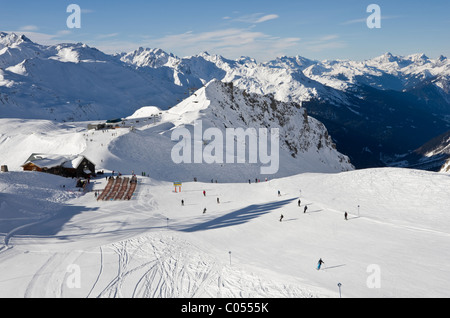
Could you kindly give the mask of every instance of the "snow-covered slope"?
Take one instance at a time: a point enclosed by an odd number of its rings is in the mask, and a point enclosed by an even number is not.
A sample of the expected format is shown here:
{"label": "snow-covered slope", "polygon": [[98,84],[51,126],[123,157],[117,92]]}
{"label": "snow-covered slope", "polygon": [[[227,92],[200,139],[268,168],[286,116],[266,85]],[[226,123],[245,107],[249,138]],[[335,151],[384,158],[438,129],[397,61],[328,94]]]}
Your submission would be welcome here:
{"label": "snow-covered slope", "polygon": [[0,119],[1,123],[0,132],[0,163],[8,165],[11,170],[19,170],[21,166],[32,153],[45,153],[65,155],[73,155],[81,153],[86,149],[87,145],[86,137],[83,135],[86,128],[73,125],[53,122],[44,120],[6,119]]}
{"label": "snow-covered slope", "polygon": [[[0,249],[0,297],[161,298],[268,298],[339,297],[338,283],[342,284],[341,290],[343,298],[388,297],[449,297],[447,283],[450,277],[449,231],[449,196],[442,196],[450,186],[449,175],[402,169],[372,169],[334,174],[304,174],[257,184],[239,183],[233,184],[185,182],[181,193],[173,193],[172,183],[162,182],[139,176],[138,194],[129,202],[96,202],[93,192],[84,193],[76,191],[73,180],[31,172],[0,173],[0,231],[3,245]],[[107,180],[103,177],[92,181],[90,190],[104,189]],[[316,271],[316,264],[320,257],[325,261],[321,271]],[[344,211],[349,212],[348,222],[344,220]],[[298,207],[297,201],[300,196],[302,206]],[[183,198],[186,202],[183,208],[180,203]],[[207,214],[201,214],[206,206]],[[305,204],[309,209],[304,214]]]}

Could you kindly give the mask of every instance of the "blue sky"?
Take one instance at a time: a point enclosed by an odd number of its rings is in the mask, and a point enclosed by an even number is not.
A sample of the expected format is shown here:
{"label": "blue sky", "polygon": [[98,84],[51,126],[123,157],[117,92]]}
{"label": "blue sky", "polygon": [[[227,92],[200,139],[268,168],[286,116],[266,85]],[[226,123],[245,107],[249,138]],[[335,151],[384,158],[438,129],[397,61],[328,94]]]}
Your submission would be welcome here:
{"label": "blue sky", "polygon": [[[321,0],[313,1],[291,0],[242,0],[210,1],[200,0],[180,1],[168,0],[162,1],[144,0],[126,1],[66,0],[12,1],[0,0],[0,31],[24,33],[34,41],[43,44],[54,44],[64,42],[82,42],[108,53],[133,51],[139,47],[160,48],[181,57],[206,51],[234,59],[243,56],[251,56],[262,62],[283,55],[293,56],[298,55],[313,59],[351,59],[360,60],[372,58],[387,52],[400,55],[424,53],[433,59],[441,55],[450,56],[450,0],[411,1],[399,0],[394,1],[376,0],[367,1],[355,0]],[[71,2],[81,7],[81,29],[71,29],[67,27],[66,21],[70,14],[65,11]],[[369,29],[366,22],[370,14],[366,11],[369,4],[377,4],[381,9],[381,29]]]}

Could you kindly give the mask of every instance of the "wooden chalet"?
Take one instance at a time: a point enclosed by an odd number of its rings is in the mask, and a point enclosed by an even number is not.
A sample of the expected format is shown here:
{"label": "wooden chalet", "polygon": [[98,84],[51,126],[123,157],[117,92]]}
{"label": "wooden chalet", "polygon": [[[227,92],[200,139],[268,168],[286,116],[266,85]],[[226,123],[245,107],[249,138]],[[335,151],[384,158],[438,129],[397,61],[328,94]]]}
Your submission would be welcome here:
{"label": "wooden chalet", "polygon": [[22,167],[24,171],[35,171],[48,173],[58,175],[65,177],[80,178],[86,178],[95,175],[95,164],[82,155],[71,155],[67,156],[48,154],[32,154],[25,162]]}

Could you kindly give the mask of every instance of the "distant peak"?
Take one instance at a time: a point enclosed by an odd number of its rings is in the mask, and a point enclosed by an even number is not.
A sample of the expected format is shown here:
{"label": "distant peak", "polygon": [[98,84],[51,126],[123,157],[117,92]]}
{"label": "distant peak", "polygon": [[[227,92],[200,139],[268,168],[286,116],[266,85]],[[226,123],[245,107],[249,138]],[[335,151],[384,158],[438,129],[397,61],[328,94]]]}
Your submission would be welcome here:
{"label": "distant peak", "polygon": [[161,55],[173,56],[171,55],[173,54],[169,54],[163,50],[159,48],[149,48],[139,47],[139,48],[132,52],[126,53],[129,54],[136,54],[134,55],[142,54]]}
{"label": "distant peak", "polygon": [[12,33],[0,32],[0,43],[7,46],[10,46],[14,44],[19,44],[24,42],[33,43],[30,39],[23,34],[19,35],[15,33]]}
{"label": "distant peak", "polygon": [[391,53],[392,52],[387,52],[382,55],[373,59],[375,61],[377,61],[383,63],[387,63],[398,62],[399,58]]}
{"label": "distant peak", "polygon": [[22,34],[20,37],[20,39],[26,42],[32,42],[29,38]]}
{"label": "distant peak", "polygon": [[124,62],[140,67],[150,67],[155,68],[160,67],[167,64],[171,59],[176,58],[172,53],[168,53],[163,50],[159,48],[146,48],[140,47],[134,51],[126,53],[120,54],[120,59]]}
{"label": "distant peak", "polygon": [[386,52],[386,53],[382,55],[382,57],[388,59],[388,60],[392,60],[393,61],[396,57],[390,52]]}
{"label": "distant peak", "polygon": [[256,59],[246,56],[242,56],[236,60],[237,62],[241,64],[250,63],[255,63],[257,62]]}
{"label": "distant peak", "polygon": [[413,54],[407,57],[414,61],[423,60],[429,60],[429,58],[423,53],[416,53],[418,54]]}

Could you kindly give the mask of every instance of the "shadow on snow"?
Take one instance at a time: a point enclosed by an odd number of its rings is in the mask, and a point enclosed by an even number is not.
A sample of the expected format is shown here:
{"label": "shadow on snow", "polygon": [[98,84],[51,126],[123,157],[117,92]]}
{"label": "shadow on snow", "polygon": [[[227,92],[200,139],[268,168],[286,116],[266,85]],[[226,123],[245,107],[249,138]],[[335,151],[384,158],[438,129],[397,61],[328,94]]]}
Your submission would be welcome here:
{"label": "shadow on snow", "polygon": [[272,202],[268,203],[251,205],[203,223],[188,227],[179,230],[185,232],[192,232],[201,231],[212,230],[220,228],[233,226],[245,223],[253,219],[278,209],[293,202],[297,198],[280,201]]}

